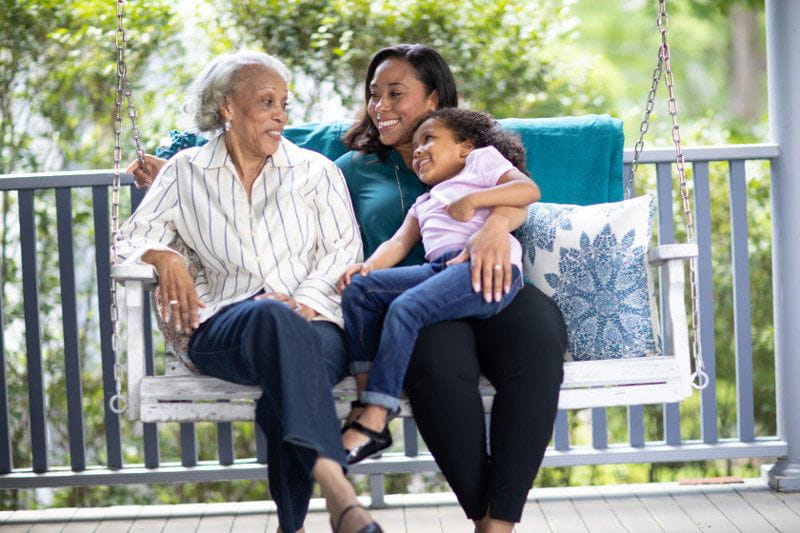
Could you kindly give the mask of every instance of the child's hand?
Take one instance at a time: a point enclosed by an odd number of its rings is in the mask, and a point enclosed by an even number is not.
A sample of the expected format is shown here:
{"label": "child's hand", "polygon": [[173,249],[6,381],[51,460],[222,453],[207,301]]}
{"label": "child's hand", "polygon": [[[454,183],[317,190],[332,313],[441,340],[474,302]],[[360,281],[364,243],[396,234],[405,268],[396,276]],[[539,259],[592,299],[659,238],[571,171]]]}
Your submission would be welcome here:
{"label": "child's hand", "polygon": [[356,263],[348,267],[340,277],[337,284],[337,290],[340,294],[348,284],[349,285],[351,281],[351,277],[355,274],[359,273],[364,276],[366,276],[372,271],[372,267],[368,263],[364,262],[365,263]]}
{"label": "child's hand", "polygon": [[447,208],[448,214],[457,221],[462,222],[466,222],[472,219],[475,215],[476,207],[473,202],[470,195],[467,195],[450,204]]}

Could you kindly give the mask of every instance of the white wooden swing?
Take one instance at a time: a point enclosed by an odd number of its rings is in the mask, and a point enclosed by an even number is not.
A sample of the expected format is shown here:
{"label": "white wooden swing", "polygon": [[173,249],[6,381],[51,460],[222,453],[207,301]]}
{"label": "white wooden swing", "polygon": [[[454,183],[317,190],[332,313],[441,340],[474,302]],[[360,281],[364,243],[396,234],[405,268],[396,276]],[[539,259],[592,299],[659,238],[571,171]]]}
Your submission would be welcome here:
{"label": "white wooden swing", "polygon": [[[704,371],[698,333],[697,288],[695,269],[698,250],[695,243],[692,216],[685,176],[667,39],[666,0],[659,0],[658,26],[662,40],[632,165],[626,181],[626,196],[631,193],[632,184],[659,81],[663,75],[669,91],[669,110],[672,120],[687,243],[663,245],[650,249],[646,256],[650,265],[659,269],[663,300],[657,308],[660,314],[666,313],[663,335],[664,354],[636,358],[565,362],[559,405],[563,409],[678,402],[691,395],[693,387],[702,389],[709,380]],[[127,401],[121,393],[121,368],[118,362],[115,367],[117,393],[111,400],[111,409],[120,413],[127,409],[130,418],[144,422],[181,422],[253,420],[255,401],[261,394],[260,388],[235,384],[189,372],[174,355],[166,353],[165,375],[149,376],[145,373],[144,312],[145,293],[157,287],[156,269],[149,265],[115,265],[115,247],[119,216],[121,108],[123,97],[127,99],[138,155],[143,156],[127,81],[123,39],[118,39],[118,76],[115,125],[114,179],[112,193],[112,278],[112,319],[114,323],[113,348],[118,349],[117,283],[121,285],[125,312],[127,367]],[[355,397],[355,381],[349,377],[333,389],[338,415],[343,418],[350,409],[349,400]],[[693,347],[691,351],[684,298],[684,262],[689,261]],[[494,388],[482,377],[479,388],[487,413],[491,407]],[[124,0],[118,0],[119,33],[123,34]],[[402,401],[401,416],[412,416],[408,403]],[[695,361],[695,372],[691,367],[692,355]]]}

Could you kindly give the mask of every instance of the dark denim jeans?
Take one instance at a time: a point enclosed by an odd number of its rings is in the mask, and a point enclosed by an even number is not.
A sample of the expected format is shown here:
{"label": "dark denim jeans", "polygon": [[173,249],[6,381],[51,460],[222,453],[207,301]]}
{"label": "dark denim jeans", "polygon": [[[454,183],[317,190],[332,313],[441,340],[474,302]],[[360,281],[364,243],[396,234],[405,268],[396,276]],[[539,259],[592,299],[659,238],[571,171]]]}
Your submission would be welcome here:
{"label": "dark denim jeans", "polygon": [[522,286],[521,273],[517,267],[512,267],[513,277],[510,292],[502,297],[500,301],[485,302],[482,293],[474,291],[471,284],[470,263],[466,262],[446,267],[445,262],[459,253],[455,251],[444,254],[432,262],[416,266],[398,267],[371,272],[368,276],[355,275],[341,296],[345,323],[345,343],[350,361],[350,373],[370,372],[367,385],[360,397],[361,402],[382,406],[392,411],[398,408],[402,385],[417,338],[424,327],[433,323],[463,318],[488,318],[502,311],[512,300]]}
{"label": "dark denim jeans", "polygon": [[263,393],[256,405],[256,421],[267,437],[268,478],[270,492],[277,505],[280,527],[286,532],[295,531],[303,526],[313,486],[311,471],[319,455],[346,465],[331,389],[346,373],[347,361],[344,350],[341,330],[332,323],[320,321],[308,322],[279,301],[267,299],[250,299],[226,307],[200,326],[190,339],[189,358],[205,374],[236,383],[261,386]]}

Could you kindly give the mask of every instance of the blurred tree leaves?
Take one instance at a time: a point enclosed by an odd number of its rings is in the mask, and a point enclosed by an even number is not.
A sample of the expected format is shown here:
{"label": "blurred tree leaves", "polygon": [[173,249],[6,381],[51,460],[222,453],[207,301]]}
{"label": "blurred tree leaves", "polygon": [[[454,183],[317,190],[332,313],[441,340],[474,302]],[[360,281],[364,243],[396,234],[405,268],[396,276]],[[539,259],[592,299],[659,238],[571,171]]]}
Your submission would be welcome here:
{"label": "blurred tree leaves", "polygon": [[517,116],[547,116],[605,111],[607,103],[602,88],[592,77],[591,63],[560,52],[578,35],[574,30],[575,21],[564,2],[555,0],[441,2],[429,0],[406,0],[398,2],[361,0],[246,0],[239,2],[216,0],[216,6],[226,17],[223,26],[236,33],[244,43],[256,44],[285,61],[292,69],[310,80],[309,89],[296,95],[306,106],[317,102],[326,86],[340,97],[345,106],[353,108],[363,103],[363,76],[371,56],[381,48],[399,43],[424,43],[439,50],[454,70],[462,98],[473,108],[489,111],[498,117]]}

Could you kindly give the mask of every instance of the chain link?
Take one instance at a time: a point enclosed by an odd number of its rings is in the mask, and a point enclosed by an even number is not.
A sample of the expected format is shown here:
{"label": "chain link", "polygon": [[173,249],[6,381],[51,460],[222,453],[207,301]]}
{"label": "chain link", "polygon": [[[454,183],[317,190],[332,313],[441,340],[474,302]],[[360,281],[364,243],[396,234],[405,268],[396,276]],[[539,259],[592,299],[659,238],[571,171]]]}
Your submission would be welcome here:
{"label": "chain link", "polygon": [[[656,23],[661,36],[657,65],[653,72],[653,79],[640,129],[640,135],[635,147],[630,171],[625,182],[625,195],[630,198],[633,194],[633,180],[644,144],[643,139],[649,128],[649,122],[659,81],[663,74],[668,93],[667,107],[672,121],[672,139],[675,146],[676,162],[679,178],[679,188],[682,205],[682,213],[687,242],[695,243],[694,223],[685,171],[685,160],[682,151],[680,129],[678,123],[678,114],[674,79],[671,67],[671,59],[668,41],[669,18],[666,9],[666,0],[659,0],[659,12]],[[699,332],[699,302],[697,276],[697,257],[689,260],[689,276],[691,307],[692,354],[695,362],[695,370],[691,377],[692,386],[698,389],[704,389],[709,382],[709,377],[705,371],[701,342]]]}
{"label": "chain link", "polygon": [[640,134],[634,148],[634,155],[630,170],[626,178],[624,185],[624,195],[626,199],[634,196],[634,177],[637,170],[641,152],[644,146],[644,136],[648,132],[650,124],[649,121],[653,108],[660,79],[662,75],[663,59],[661,53],[661,48],[659,48],[657,65],[654,69],[652,76],[651,88],[648,93],[645,109],[639,130]]}
{"label": "chain link", "polygon": [[[136,122],[138,115],[131,99],[131,91],[127,76],[127,65],[125,57],[127,41],[127,34],[124,28],[125,0],[117,0],[116,13],[118,24],[115,39],[117,54],[117,81],[115,101],[114,128],[114,167],[111,196],[111,230],[110,265],[115,265],[117,261],[117,245],[118,241],[121,177],[120,166],[121,158],[122,114],[123,99],[127,104],[127,109],[130,120],[140,168],[144,169],[144,151],[142,145],[140,131]],[[112,280],[110,285],[112,330],[111,345],[114,358],[114,371],[115,393],[109,400],[109,407],[114,413],[121,414],[127,409],[127,402],[121,391],[121,379],[122,369],[119,356],[119,311],[116,283]]]}

